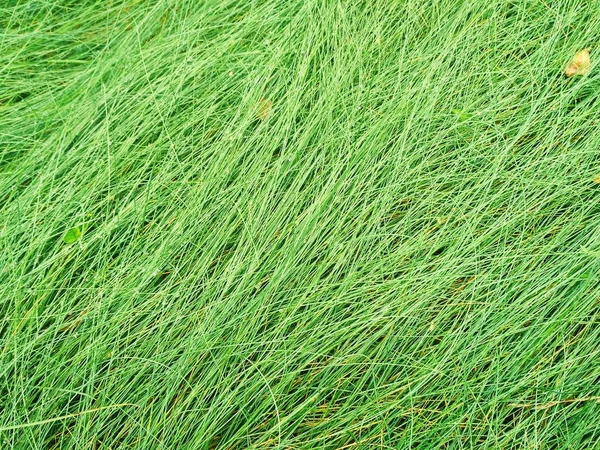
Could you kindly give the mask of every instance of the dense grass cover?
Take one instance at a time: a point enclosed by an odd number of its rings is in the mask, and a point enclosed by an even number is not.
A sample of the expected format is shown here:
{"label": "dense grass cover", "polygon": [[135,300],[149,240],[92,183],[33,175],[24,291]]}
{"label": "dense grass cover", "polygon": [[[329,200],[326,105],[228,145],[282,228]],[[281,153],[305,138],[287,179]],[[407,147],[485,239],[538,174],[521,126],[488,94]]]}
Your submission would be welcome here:
{"label": "dense grass cover", "polygon": [[[0,2],[0,447],[8,449],[352,449],[493,449],[600,449],[600,243],[599,72],[593,68],[600,27],[600,6],[590,1],[384,0],[159,0],[4,0]],[[592,69],[587,75],[568,78],[562,72],[575,52],[591,47]]]}

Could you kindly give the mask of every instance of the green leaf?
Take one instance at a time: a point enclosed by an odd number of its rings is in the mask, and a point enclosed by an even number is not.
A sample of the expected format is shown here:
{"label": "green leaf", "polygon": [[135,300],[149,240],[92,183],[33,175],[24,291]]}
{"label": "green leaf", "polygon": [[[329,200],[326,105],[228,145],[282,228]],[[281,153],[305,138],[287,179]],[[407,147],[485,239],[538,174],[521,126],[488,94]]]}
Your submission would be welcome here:
{"label": "green leaf", "polygon": [[82,230],[78,227],[73,227],[67,232],[63,238],[64,243],[69,244],[71,244],[75,242],[80,239],[82,235]]}
{"label": "green leaf", "polygon": [[458,109],[453,109],[452,112],[457,116],[458,116],[460,122],[466,121],[467,120],[473,117],[473,114],[469,113],[469,112]]}

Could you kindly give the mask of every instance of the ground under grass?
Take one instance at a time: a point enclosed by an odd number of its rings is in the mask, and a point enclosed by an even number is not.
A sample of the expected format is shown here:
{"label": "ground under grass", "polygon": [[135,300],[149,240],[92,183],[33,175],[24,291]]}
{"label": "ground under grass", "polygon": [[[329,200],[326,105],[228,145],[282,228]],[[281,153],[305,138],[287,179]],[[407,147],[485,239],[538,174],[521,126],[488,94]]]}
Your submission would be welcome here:
{"label": "ground under grass", "polygon": [[[600,154],[600,71],[593,67],[600,30],[600,6],[588,1],[388,0],[159,0],[0,0],[0,447],[8,449],[417,449],[600,449]],[[563,70],[572,55],[591,47],[592,69],[586,76],[564,77]]]}

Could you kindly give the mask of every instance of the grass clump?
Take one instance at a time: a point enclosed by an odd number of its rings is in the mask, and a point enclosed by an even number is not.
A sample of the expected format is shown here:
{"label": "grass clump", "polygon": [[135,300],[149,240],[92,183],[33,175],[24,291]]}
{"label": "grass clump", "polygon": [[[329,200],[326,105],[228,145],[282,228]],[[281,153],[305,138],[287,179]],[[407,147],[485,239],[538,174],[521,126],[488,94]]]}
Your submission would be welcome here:
{"label": "grass clump", "polygon": [[[108,2],[9,0],[0,5],[0,446],[19,449],[447,448],[598,448],[600,435],[599,303],[600,207],[597,103],[600,75],[592,66],[600,28],[599,9],[587,2],[463,1],[253,1],[113,0]],[[590,48],[592,68],[585,76],[564,77],[564,66],[583,48]]]}

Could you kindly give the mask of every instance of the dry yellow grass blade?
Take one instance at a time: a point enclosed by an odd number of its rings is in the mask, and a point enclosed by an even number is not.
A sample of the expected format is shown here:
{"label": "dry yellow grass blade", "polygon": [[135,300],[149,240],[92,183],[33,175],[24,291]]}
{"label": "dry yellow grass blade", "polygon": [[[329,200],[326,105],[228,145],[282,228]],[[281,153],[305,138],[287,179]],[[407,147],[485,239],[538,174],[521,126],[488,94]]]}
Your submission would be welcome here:
{"label": "dry yellow grass blade", "polygon": [[591,67],[591,63],[589,51],[589,47],[576,53],[572,59],[565,68],[564,72],[567,77],[571,77],[575,75],[584,75],[588,73]]}

